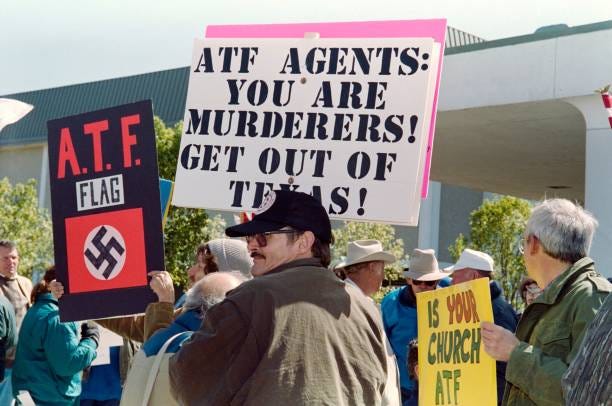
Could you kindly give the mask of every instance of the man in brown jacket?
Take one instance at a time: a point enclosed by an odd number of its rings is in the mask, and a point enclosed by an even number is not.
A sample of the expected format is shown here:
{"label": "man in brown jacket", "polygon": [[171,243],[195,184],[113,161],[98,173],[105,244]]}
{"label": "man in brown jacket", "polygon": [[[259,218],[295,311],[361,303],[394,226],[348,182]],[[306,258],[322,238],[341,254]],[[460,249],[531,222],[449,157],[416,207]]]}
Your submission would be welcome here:
{"label": "man in brown jacket", "polygon": [[16,319],[17,331],[19,330],[24,316],[30,306],[30,297],[32,289],[32,284],[29,279],[18,274],[19,254],[16,244],[8,240],[0,240],[0,292],[14,307]]}
{"label": "man in brown jacket", "polygon": [[[12,241],[4,239],[0,239],[0,295],[5,297],[12,306],[15,314],[16,330],[18,336],[22,321],[26,313],[30,306],[30,297],[32,289],[32,284],[29,279],[18,274],[19,259],[19,253],[16,244]],[[0,403],[6,402],[7,400],[12,398],[11,377],[11,373],[12,365],[15,359],[16,346],[6,350],[5,369],[6,379],[0,383]]]}
{"label": "man in brown jacket", "polygon": [[289,405],[312,404],[344,405],[349,404],[380,404],[387,373],[384,339],[379,314],[364,295],[340,280],[326,268],[330,260],[329,245],[332,241],[331,227],[326,211],[316,199],[303,193],[283,191],[271,191],[251,222],[227,228],[227,236],[245,236],[254,262],[252,273],[256,278],[229,292],[225,300],[209,310],[201,327],[170,361],[170,376],[173,392],[179,403],[191,405]]}

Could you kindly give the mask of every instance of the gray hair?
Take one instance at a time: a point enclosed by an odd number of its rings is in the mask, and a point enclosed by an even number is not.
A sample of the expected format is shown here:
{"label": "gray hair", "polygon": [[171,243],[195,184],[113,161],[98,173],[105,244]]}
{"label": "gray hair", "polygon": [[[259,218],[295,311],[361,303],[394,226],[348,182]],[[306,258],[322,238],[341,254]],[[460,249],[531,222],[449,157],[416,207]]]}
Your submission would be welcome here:
{"label": "gray hair", "polygon": [[2,247],[10,250],[15,249],[17,249],[17,246],[15,242],[7,239],[0,239],[0,247]]}
{"label": "gray hair", "polygon": [[189,289],[186,295],[186,299],[183,307],[184,311],[193,310],[199,310],[202,318],[209,309],[216,304],[224,300],[227,292],[235,288],[248,279],[240,272],[236,271],[230,271],[228,272],[217,272],[206,275]]}
{"label": "gray hair", "polygon": [[588,256],[594,233],[598,223],[593,215],[578,205],[566,199],[549,199],[542,202],[533,209],[526,228],[526,236],[533,235],[540,241],[545,253],[554,258],[567,263],[573,263],[584,257]]}

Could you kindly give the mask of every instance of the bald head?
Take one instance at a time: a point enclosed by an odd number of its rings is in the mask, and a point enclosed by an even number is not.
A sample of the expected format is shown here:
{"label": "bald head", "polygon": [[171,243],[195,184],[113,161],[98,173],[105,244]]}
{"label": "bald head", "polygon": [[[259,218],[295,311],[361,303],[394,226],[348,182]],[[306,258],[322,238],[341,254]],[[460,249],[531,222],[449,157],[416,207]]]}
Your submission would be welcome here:
{"label": "bald head", "polygon": [[247,279],[239,272],[216,272],[206,275],[200,280],[188,291],[184,306],[184,310],[201,309],[203,314],[211,307],[224,299],[227,292],[237,287]]}

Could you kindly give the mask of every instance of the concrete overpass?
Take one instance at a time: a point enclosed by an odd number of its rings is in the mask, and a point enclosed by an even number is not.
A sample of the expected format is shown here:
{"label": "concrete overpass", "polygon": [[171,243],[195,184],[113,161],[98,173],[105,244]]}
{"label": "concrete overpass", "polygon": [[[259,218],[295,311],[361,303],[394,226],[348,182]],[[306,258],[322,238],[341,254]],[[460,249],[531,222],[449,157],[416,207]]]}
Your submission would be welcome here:
{"label": "concrete overpass", "polygon": [[595,214],[600,223],[591,253],[602,273],[612,274],[612,159],[612,134],[600,96],[593,91],[612,81],[612,21],[573,28],[560,28],[531,35],[481,43],[447,50],[443,69],[438,118],[432,165],[431,179],[442,183],[465,186],[470,188],[533,199],[557,196],[579,201]]}

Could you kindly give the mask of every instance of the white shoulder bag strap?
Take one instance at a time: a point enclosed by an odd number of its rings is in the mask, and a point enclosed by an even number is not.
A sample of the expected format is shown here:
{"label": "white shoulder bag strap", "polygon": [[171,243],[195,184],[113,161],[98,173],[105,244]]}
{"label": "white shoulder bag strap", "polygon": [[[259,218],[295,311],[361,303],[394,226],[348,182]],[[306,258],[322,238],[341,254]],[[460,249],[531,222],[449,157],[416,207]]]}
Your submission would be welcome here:
{"label": "white shoulder bag strap", "polygon": [[143,397],[142,406],[147,406],[156,380],[161,363],[166,352],[168,348],[175,339],[183,335],[193,333],[190,331],[186,331],[177,334],[173,336],[165,342],[156,355],[155,359],[148,377]]}

